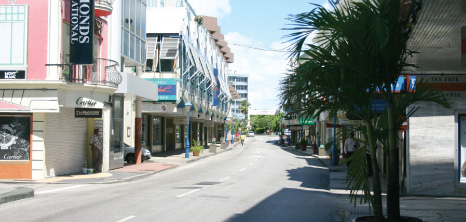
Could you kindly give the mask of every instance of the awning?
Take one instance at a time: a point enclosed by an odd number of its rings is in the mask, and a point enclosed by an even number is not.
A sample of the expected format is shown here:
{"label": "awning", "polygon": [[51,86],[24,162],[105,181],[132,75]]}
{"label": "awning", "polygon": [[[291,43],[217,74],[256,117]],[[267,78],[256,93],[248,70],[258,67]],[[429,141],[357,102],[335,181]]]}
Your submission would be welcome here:
{"label": "awning", "polygon": [[179,38],[175,38],[163,36],[161,43],[160,50],[160,59],[172,59],[176,58],[178,54],[179,42]]}
{"label": "awning", "polygon": [[4,101],[0,101],[0,112],[31,112],[31,109],[28,107],[27,107],[20,105]]}
{"label": "awning", "polygon": [[26,112],[30,113],[35,112],[59,112],[58,89],[0,89],[0,94],[3,95],[0,99],[0,112]]}
{"label": "awning", "polygon": [[121,84],[118,85],[118,90],[114,93],[128,94],[137,96],[146,99],[144,100],[154,101],[158,101],[158,84],[154,83],[138,77],[129,73],[123,72],[122,73],[122,80]]}

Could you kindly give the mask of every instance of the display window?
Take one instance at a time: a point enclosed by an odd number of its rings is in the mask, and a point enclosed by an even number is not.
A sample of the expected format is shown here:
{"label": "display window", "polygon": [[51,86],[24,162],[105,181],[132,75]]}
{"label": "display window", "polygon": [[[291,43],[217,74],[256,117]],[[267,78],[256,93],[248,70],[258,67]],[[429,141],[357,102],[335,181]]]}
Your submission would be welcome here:
{"label": "display window", "polygon": [[459,132],[458,139],[458,152],[459,165],[458,163],[459,171],[459,179],[460,183],[466,183],[466,114],[461,114],[459,115],[458,116],[458,134]]}
{"label": "display window", "polygon": [[11,161],[26,160],[30,160],[31,144],[31,116],[8,116],[0,115],[0,161]]}

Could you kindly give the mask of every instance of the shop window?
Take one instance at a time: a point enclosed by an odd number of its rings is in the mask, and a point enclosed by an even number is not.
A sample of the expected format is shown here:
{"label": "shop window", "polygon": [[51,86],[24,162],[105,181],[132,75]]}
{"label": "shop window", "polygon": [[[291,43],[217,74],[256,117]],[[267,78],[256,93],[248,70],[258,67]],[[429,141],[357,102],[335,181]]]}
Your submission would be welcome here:
{"label": "shop window", "polygon": [[143,115],[142,118],[142,146],[146,147],[150,145],[149,140],[149,116],[147,115]]}
{"label": "shop window", "polygon": [[459,132],[458,139],[458,157],[459,165],[458,163],[459,173],[459,182],[462,183],[466,183],[466,114],[461,114],[459,115],[458,116],[458,134]]}
{"label": "shop window", "polygon": [[178,123],[175,127],[176,139],[176,143],[181,143],[181,127]]}
{"label": "shop window", "polygon": [[118,153],[122,152],[123,145],[121,141],[122,141],[123,135],[123,97],[115,96],[112,97],[114,98],[113,105],[113,149],[114,153]]}
{"label": "shop window", "polygon": [[152,134],[153,143],[151,144],[156,145],[161,145],[163,144],[162,137],[162,118],[160,117],[154,117],[153,120],[152,124],[153,130]]}
{"label": "shop window", "polygon": [[1,115],[0,118],[0,135],[1,133],[0,142],[0,160],[10,161],[25,160],[30,160],[30,156],[31,132],[31,116],[5,116]]}
{"label": "shop window", "polygon": [[27,25],[27,6],[21,5],[14,5],[10,6],[0,6],[0,30],[2,30],[2,34],[0,36],[0,65],[24,66],[26,63],[27,35],[26,37]]}

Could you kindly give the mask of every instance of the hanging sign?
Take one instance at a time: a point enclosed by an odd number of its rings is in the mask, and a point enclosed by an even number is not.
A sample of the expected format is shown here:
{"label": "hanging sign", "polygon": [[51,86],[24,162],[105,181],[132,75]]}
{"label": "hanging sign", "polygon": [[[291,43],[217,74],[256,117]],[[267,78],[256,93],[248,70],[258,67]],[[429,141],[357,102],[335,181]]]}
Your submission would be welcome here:
{"label": "hanging sign", "polygon": [[102,118],[102,109],[86,108],[75,108],[75,118]]}
{"label": "hanging sign", "polygon": [[70,9],[70,64],[93,64],[93,40],[94,32],[93,34],[94,26],[94,0],[71,0]]}

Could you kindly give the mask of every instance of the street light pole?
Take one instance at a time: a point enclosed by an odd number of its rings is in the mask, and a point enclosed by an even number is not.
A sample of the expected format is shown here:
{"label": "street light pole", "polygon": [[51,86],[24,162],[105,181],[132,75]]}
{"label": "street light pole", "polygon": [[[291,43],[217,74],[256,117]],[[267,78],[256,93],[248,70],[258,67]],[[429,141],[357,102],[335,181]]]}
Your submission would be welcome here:
{"label": "street light pole", "polygon": [[187,123],[186,127],[187,127],[186,139],[185,154],[185,158],[189,158],[190,147],[189,138],[189,116],[190,110],[192,106],[188,98],[187,104],[186,102],[185,107],[185,108],[187,115]]}

